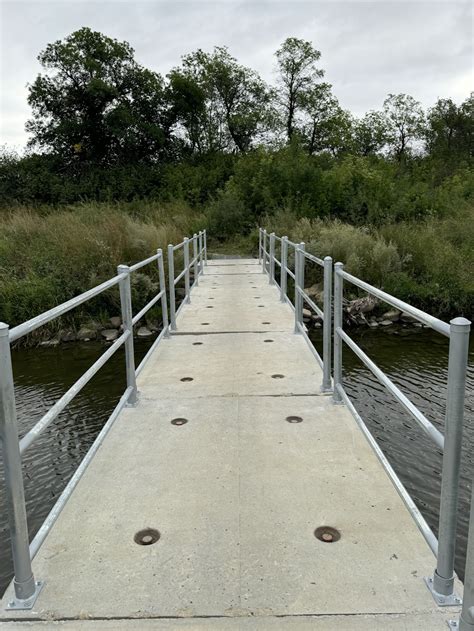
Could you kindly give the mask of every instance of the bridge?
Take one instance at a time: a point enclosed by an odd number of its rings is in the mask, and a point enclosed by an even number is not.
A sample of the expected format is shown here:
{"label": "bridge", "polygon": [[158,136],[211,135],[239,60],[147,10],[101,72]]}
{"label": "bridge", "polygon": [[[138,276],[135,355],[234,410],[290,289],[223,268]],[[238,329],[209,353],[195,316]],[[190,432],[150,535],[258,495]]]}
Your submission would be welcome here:
{"label": "bridge", "polygon": [[[305,252],[305,245],[259,230],[259,259],[207,259],[207,234],[203,232],[131,266],[119,266],[115,278],[17,327],[0,327],[0,422],[15,576],[4,597],[0,619],[5,629],[75,629],[308,630],[436,630],[474,628],[474,517],[471,522],[464,590],[454,571],[457,500],[469,322],[461,317],[446,324],[345,272],[343,264]],[[116,285],[120,291],[123,327],[121,335],[25,436],[18,438],[10,349],[12,342]],[[441,433],[355,343],[343,328],[343,285],[350,283],[450,338],[446,425]],[[115,352],[124,347],[127,388],[112,414],[35,537],[29,542],[23,483],[21,456]],[[346,394],[343,383],[342,344],[353,350],[444,454],[438,540],[428,526]],[[135,366],[133,328],[152,307],[160,304],[164,327],[139,366]],[[160,289],[150,303],[133,314],[130,275],[146,266],[155,266]],[[322,320],[323,348],[321,357],[311,342],[302,316],[305,304]],[[320,270],[323,292],[320,306],[305,290],[305,275],[310,265]],[[182,283],[184,296],[179,308],[176,289]]]}

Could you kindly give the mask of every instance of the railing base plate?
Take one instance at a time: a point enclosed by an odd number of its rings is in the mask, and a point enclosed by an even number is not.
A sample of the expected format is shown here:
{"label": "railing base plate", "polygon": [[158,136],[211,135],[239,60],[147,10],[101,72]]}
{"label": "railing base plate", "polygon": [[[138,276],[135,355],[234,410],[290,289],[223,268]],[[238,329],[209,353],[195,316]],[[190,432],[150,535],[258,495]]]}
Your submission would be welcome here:
{"label": "railing base plate", "polygon": [[462,604],[462,599],[455,593],[450,595],[446,595],[440,594],[433,589],[433,577],[425,577],[424,580],[437,605],[441,607],[446,606],[457,606]]}
{"label": "railing base plate", "polygon": [[454,620],[448,620],[447,623],[448,626],[451,631],[459,631],[459,625],[458,621]]}
{"label": "railing base plate", "polygon": [[26,599],[19,599],[15,598],[9,601],[6,606],[6,610],[31,610],[34,606],[39,595],[44,585],[44,581],[35,581],[35,591],[30,598]]}

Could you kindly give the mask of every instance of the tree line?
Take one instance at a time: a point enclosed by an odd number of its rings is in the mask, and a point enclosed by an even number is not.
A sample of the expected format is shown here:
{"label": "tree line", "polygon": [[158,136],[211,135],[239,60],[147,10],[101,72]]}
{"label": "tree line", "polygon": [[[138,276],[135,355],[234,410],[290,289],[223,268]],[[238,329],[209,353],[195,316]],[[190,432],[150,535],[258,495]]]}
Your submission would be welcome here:
{"label": "tree line", "polygon": [[[288,37],[275,52],[276,68],[276,85],[268,85],[255,70],[241,65],[225,47],[216,47],[210,52],[199,50],[188,54],[165,77],[136,63],[132,46],[85,27],[74,32],[63,40],[49,44],[37,57],[44,70],[29,87],[28,101],[33,115],[26,125],[30,138],[25,156],[21,158],[5,150],[0,157],[0,199],[4,201],[22,197],[33,180],[30,197],[45,201],[55,200],[55,193],[40,181],[49,174],[58,178],[55,186],[61,186],[65,178],[90,178],[84,194],[95,197],[94,189],[104,189],[99,179],[90,184],[91,173],[113,169],[120,174],[124,168],[139,182],[141,168],[148,167],[158,169],[182,162],[197,163],[211,159],[219,163],[219,181],[228,177],[233,159],[260,150],[277,153],[289,145],[297,146],[300,151],[327,161],[352,156],[389,159],[402,166],[411,160],[428,157],[439,162],[444,170],[468,163],[474,154],[474,93],[459,105],[449,98],[440,99],[426,111],[408,94],[388,94],[381,109],[357,118],[341,106],[320,66],[321,54],[309,41]],[[121,196],[116,178],[111,178],[112,196]],[[73,195],[80,196],[80,186]]]}

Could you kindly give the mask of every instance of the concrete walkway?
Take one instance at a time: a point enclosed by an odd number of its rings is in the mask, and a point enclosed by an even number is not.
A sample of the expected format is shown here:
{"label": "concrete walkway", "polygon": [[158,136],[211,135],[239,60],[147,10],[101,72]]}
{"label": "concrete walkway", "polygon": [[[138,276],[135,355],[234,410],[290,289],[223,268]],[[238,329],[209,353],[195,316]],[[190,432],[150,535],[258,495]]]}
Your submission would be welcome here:
{"label": "concrete walkway", "polygon": [[[2,612],[4,629],[118,630],[221,630],[356,631],[447,630],[446,621],[456,610],[437,608],[422,579],[432,574],[435,559],[347,408],[333,405],[330,395],[320,395],[321,371],[302,337],[293,333],[293,315],[255,261],[227,261],[210,261],[177,321],[178,331],[161,343],[139,375],[140,405],[122,412],[34,561],[35,576],[47,582],[33,612]],[[342,533],[336,543],[321,543],[312,533],[319,526],[333,526]],[[134,542],[134,535],[143,528],[158,529],[160,540],[144,547]],[[299,416],[303,422],[287,423],[288,416]],[[188,421],[181,425],[171,423],[176,418]]]}

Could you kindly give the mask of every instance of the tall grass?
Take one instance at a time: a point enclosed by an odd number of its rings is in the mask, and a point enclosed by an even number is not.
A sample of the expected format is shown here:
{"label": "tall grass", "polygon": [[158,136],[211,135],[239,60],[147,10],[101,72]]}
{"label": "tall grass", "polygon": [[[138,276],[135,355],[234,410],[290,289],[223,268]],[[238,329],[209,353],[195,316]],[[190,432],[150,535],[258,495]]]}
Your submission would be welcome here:
{"label": "tall grass", "polygon": [[[353,226],[336,220],[297,218],[291,212],[281,211],[269,217],[263,222],[268,231],[273,231],[279,235],[287,235],[293,241],[306,243],[306,250],[321,257],[329,255],[335,260],[343,262],[347,271],[409,302],[438,316],[447,317],[456,314],[472,318],[474,306],[474,206],[467,206],[451,217],[391,223],[378,227]],[[310,284],[317,276],[310,270],[305,283]]]}
{"label": "tall grass", "polygon": [[[18,208],[0,215],[0,319],[15,325],[100,283],[114,275],[118,264],[130,264],[154,254],[157,248],[166,249],[167,243],[177,243],[204,225],[204,217],[183,203],[161,204],[146,202],[103,204],[93,202],[69,206],[53,211],[47,208]],[[111,291],[83,306],[76,318],[102,318],[118,309],[117,292]],[[143,302],[150,297],[156,282],[156,269],[143,269],[144,274],[134,274],[134,299]],[[148,273],[148,280],[142,277]]]}

